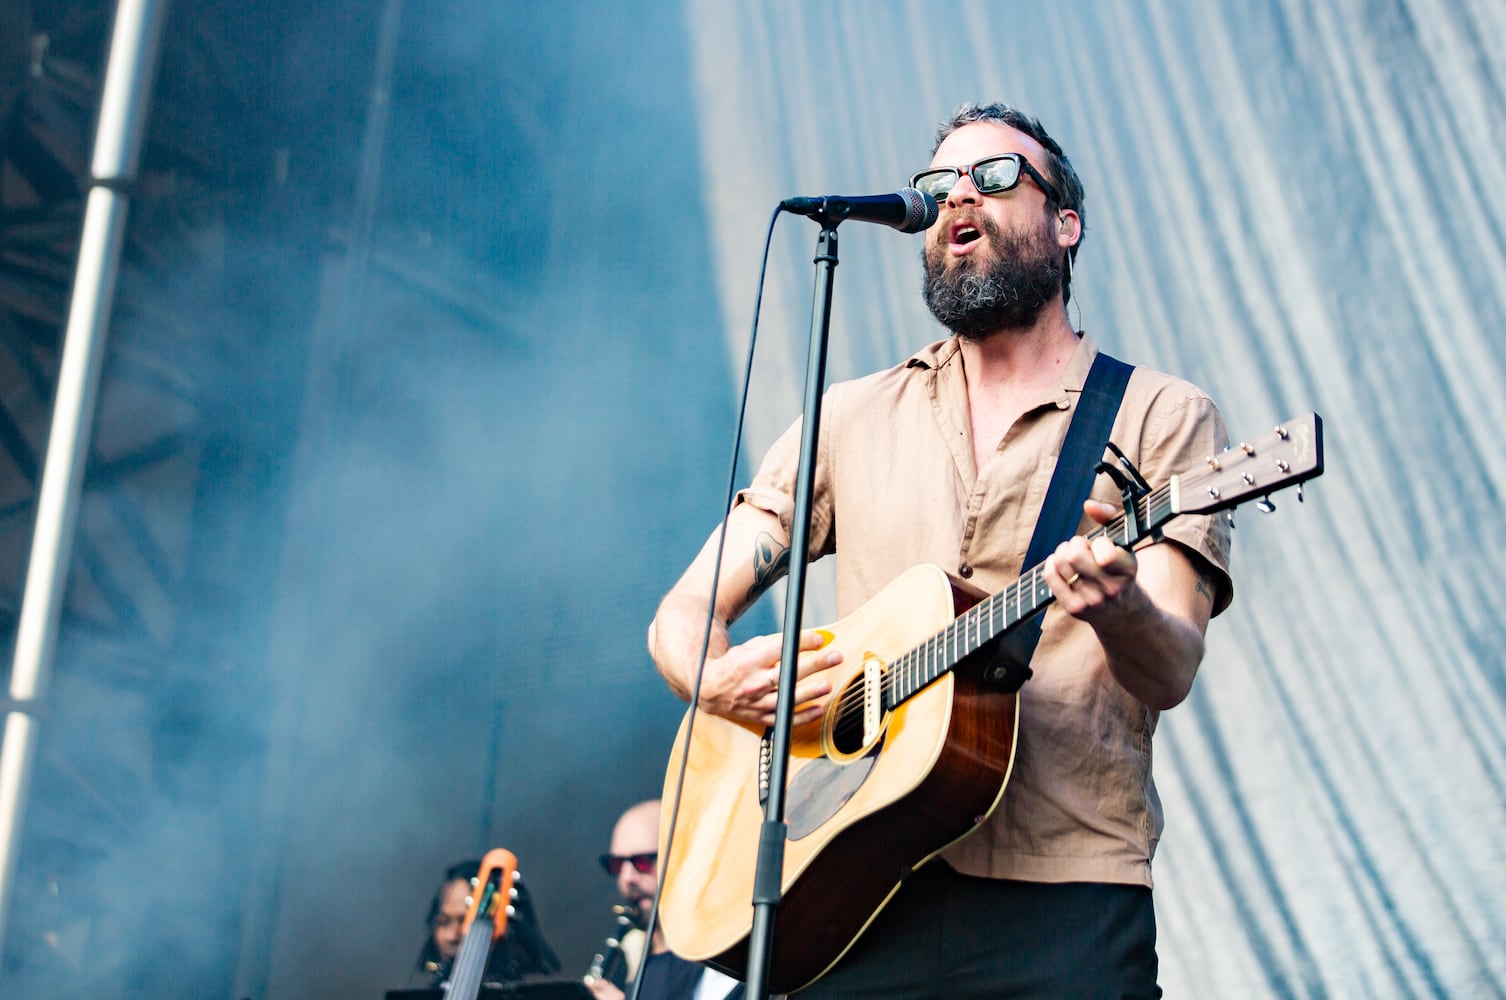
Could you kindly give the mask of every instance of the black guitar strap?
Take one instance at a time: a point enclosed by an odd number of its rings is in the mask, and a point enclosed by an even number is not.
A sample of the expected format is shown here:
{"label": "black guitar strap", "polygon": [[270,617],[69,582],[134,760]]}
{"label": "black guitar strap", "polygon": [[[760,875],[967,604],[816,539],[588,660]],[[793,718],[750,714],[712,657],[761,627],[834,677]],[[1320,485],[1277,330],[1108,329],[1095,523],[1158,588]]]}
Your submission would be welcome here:
{"label": "black guitar strap", "polygon": [[[1073,536],[1082,517],[1083,502],[1088,498],[1133,367],[1100,351],[1091,366],[1065,438],[1031,540],[1020,569],[1021,574],[1045,560],[1061,542]],[[1041,634],[1044,613],[1026,619],[998,640],[998,658],[988,671],[989,680],[1008,691],[1017,690],[1031,674],[1029,663]]]}

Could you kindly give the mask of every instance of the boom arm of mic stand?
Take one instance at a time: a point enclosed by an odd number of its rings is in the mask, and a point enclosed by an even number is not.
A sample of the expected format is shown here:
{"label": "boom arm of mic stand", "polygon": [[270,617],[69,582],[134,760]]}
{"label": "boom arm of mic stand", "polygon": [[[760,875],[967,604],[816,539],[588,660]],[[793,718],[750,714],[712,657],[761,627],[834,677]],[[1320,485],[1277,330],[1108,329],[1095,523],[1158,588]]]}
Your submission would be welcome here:
{"label": "boom arm of mic stand", "polygon": [[817,217],[822,226],[814,259],[816,268],[800,456],[791,526],[790,557],[775,722],[772,730],[768,796],[765,801],[754,879],[753,920],[749,941],[747,995],[750,1000],[766,1000],[775,916],[782,897],[782,872],[786,833],[784,812],[801,623],[809,547],[811,503],[826,364],[834,272],[838,261],[837,223],[823,216]]}

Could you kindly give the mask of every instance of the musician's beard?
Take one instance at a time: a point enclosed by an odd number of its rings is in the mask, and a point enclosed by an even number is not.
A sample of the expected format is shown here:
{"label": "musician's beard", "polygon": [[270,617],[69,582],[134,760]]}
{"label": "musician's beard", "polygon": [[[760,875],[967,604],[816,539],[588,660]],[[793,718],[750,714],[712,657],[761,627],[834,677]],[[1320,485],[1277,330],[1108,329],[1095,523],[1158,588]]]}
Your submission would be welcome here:
{"label": "musician's beard", "polygon": [[1034,231],[1005,234],[992,219],[980,214],[969,220],[983,233],[988,245],[961,258],[950,258],[945,243],[929,241],[923,252],[925,301],[937,320],[960,337],[978,341],[1001,331],[1027,328],[1037,320],[1043,308],[1061,293],[1063,275],[1060,249],[1045,218]]}

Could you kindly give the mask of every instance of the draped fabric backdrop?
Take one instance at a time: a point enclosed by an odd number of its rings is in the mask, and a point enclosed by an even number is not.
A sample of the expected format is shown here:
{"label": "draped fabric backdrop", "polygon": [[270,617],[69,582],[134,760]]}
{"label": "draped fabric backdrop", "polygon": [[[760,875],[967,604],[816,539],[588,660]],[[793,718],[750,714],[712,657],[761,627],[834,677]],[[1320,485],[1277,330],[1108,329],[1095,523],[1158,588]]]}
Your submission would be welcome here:
{"label": "draped fabric backdrop", "polygon": [[[1498,504],[1506,474],[1499,442],[1506,420],[1501,332],[1506,300],[1506,7],[1493,0],[1404,0],[899,3],[690,0],[687,7],[719,288],[733,359],[746,347],[765,207],[788,195],[892,191],[928,161],[934,124],[965,100],[1007,100],[1037,115],[1070,155],[1087,185],[1086,238],[1077,268],[1072,318],[1114,354],[1188,377],[1219,399],[1233,438],[1260,436],[1279,420],[1316,409],[1325,421],[1327,470],[1300,507],[1287,492],[1273,517],[1242,510],[1235,536],[1235,605],[1212,625],[1202,674],[1190,701],[1162,718],[1155,769],[1169,824],[1155,863],[1163,984],[1169,997],[1474,997],[1506,994],[1506,686]],[[887,366],[941,334],[919,299],[919,239],[852,223],[843,228],[831,346],[832,379]],[[794,219],[780,224],[766,297],[751,446],[755,457],[797,412],[804,370],[815,226]],[[807,621],[827,618],[830,599],[814,593]]]}

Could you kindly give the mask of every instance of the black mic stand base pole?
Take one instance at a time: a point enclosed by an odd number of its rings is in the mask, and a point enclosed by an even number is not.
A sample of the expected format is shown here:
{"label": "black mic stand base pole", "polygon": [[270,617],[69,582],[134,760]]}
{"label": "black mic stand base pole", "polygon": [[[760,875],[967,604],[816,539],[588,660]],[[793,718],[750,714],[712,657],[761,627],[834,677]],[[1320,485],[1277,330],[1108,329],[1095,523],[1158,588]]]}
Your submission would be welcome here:
{"label": "black mic stand base pole", "polygon": [[822,227],[814,260],[816,268],[800,456],[791,526],[790,556],[775,721],[770,738],[769,781],[754,878],[753,921],[749,939],[747,997],[751,1000],[767,1000],[775,915],[782,899],[782,873],[786,833],[784,810],[803,605],[809,546],[811,502],[825,373],[834,270],[838,262],[837,220],[823,214],[816,216]]}

